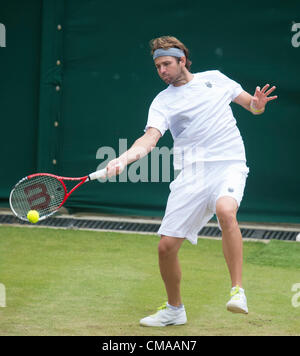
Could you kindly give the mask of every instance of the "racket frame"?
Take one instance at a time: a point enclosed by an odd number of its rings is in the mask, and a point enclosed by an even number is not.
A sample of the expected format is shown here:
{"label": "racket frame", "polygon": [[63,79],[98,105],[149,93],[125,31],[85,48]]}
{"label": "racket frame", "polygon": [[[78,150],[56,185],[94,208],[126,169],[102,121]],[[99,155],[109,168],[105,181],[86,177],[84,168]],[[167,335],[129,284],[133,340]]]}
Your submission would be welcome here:
{"label": "racket frame", "polygon": [[[30,180],[31,179],[38,176],[49,176],[54,178],[58,180],[62,185],[64,189],[65,195],[63,200],[59,207],[54,211],[56,211],[63,206],[63,205],[72,193],[83,184],[88,180],[88,176],[74,178],[70,177],[64,177],[55,175],[48,173],[35,173],[37,174],[32,174],[26,177],[26,178]],[[68,192],[65,184],[64,181],[81,181],[76,185]]]}
{"label": "racket frame", "polygon": [[[65,193],[64,198],[59,207],[50,213],[41,217],[40,217],[39,221],[43,220],[49,217],[55,213],[61,208],[72,193],[78,188],[86,182],[92,180],[103,178],[105,178],[106,174],[106,170],[105,168],[94,172],[89,175],[81,177],[67,177],[59,176],[49,173],[37,173],[29,175],[23,178],[18,182],[15,185],[11,191],[9,198],[10,207],[15,216],[24,221],[28,222],[28,218],[24,218],[17,214],[12,205],[11,200],[13,193],[16,187],[24,181],[29,180],[35,177],[42,176],[48,176],[57,179],[62,185]],[[79,181],[79,183],[77,184],[68,192],[64,181],[75,181],[73,182]]]}

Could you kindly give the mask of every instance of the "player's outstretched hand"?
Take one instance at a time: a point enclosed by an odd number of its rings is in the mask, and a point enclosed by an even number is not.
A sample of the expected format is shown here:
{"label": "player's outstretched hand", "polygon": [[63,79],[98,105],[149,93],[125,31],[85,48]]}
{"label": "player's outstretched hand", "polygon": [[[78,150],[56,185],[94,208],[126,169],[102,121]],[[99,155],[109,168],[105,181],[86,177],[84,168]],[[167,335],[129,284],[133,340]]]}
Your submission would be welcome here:
{"label": "player's outstretched hand", "polygon": [[267,103],[270,101],[278,98],[278,96],[268,96],[277,88],[274,86],[269,89],[267,89],[271,86],[267,83],[261,90],[260,87],[256,87],[255,93],[252,99],[251,104],[251,109],[254,111],[259,112],[263,112]]}

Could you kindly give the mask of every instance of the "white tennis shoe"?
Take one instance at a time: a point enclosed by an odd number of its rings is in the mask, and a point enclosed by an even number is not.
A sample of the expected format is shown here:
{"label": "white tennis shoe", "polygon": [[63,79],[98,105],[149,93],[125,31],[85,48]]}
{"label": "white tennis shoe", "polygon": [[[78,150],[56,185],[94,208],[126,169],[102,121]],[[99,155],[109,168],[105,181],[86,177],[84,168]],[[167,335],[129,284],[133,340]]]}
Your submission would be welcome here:
{"label": "white tennis shoe", "polygon": [[165,303],[165,304],[158,308],[158,312],[154,314],[144,318],[140,320],[140,325],[144,326],[157,327],[163,327],[169,325],[182,325],[186,323],[187,319],[185,309],[183,305],[178,309],[176,310],[172,309],[168,304],[169,303]]}
{"label": "white tennis shoe", "polygon": [[235,313],[241,313],[248,314],[247,299],[244,292],[244,289],[238,286],[231,288],[231,292],[230,295],[231,297],[229,301],[226,305],[228,311]]}

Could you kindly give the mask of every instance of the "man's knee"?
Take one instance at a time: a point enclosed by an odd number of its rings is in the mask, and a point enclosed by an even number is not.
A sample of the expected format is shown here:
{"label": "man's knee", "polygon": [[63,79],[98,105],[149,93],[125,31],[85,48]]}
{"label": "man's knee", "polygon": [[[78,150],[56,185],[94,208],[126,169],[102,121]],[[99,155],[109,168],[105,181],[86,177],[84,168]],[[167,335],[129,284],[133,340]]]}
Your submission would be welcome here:
{"label": "man's knee", "polygon": [[236,202],[231,198],[225,199],[219,198],[221,199],[217,202],[216,209],[216,214],[217,216],[222,229],[229,229],[235,226],[236,226],[237,222],[236,216],[237,208],[238,207]]}
{"label": "man's knee", "polygon": [[183,239],[170,237],[166,236],[162,236],[158,245],[158,251],[159,257],[167,257],[173,254],[177,254],[178,251],[183,241]]}

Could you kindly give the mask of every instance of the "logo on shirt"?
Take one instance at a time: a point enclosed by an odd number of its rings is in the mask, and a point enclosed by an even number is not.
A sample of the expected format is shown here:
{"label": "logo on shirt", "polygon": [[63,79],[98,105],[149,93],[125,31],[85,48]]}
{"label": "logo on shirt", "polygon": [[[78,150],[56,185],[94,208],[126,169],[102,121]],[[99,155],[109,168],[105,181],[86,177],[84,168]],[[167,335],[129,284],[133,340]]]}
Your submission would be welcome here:
{"label": "logo on shirt", "polygon": [[206,82],[205,84],[208,88],[212,88],[212,86],[211,82],[207,81],[209,82]]}

